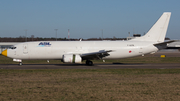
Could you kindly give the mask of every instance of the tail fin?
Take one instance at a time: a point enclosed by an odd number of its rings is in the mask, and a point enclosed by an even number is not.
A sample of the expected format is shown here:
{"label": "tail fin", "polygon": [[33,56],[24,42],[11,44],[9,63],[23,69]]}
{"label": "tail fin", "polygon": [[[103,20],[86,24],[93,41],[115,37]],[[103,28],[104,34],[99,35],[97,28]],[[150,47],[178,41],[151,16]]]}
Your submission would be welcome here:
{"label": "tail fin", "polygon": [[166,34],[170,18],[171,14],[171,12],[164,12],[160,18],[158,20],[152,27],[144,36],[135,38],[136,39],[132,39],[132,40],[145,41],[152,41],[156,43],[163,42],[164,42],[164,41]]}

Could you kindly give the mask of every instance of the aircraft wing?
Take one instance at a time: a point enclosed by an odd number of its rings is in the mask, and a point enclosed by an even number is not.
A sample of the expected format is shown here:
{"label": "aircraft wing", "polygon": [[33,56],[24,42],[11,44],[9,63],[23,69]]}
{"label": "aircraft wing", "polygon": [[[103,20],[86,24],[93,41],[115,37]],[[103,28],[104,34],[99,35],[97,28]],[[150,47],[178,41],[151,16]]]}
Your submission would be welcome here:
{"label": "aircraft wing", "polygon": [[101,58],[111,55],[108,53],[113,51],[111,50],[101,50],[97,52],[87,53],[86,53],[79,55],[81,56],[83,60],[96,59],[103,59]]}

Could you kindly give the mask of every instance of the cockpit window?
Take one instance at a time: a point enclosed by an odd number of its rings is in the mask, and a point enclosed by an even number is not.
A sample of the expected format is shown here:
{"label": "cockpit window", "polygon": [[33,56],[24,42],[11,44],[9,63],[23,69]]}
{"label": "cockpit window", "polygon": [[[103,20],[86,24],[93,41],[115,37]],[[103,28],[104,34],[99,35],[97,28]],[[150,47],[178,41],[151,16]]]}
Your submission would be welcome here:
{"label": "cockpit window", "polygon": [[16,49],[16,47],[12,46],[13,47],[8,47],[11,49]]}

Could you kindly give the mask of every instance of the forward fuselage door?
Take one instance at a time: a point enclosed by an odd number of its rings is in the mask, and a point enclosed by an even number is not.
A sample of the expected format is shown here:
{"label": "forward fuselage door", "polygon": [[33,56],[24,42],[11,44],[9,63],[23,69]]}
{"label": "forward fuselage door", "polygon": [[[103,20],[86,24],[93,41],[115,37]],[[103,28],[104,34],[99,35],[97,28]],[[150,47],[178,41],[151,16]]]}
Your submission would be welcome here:
{"label": "forward fuselage door", "polygon": [[28,45],[27,44],[23,44],[23,52],[24,54],[28,54]]}
{"label": "forward fuselage door", "polygon": [[16,55],[16,50],[14,50],[14,55]]}

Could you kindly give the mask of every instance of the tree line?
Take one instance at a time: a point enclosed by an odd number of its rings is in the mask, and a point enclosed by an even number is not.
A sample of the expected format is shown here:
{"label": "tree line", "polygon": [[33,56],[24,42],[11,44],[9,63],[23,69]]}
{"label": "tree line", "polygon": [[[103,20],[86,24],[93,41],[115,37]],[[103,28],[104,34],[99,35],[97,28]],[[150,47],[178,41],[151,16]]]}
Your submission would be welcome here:
{"label": "tree line", "polygon": [[[35,37],[31,38],[33,37],[26,37],[28,38],[24,37],[21,36],[19,37],[14,38],[10,37],[0,37],[0,42],[19,42],[34,41],[56,41],[56,38],[52,38],[54,37],[51,38],[49,38]],[[72,38],[69,39],[65,38],[57,38],[57,41],[77,41],[81,40],[86,41],[90,41],[97,40],[95,41],[102,40],[126,40],[126,38],[118,38],[114,37],[112,38],[102,38],[104,39],[100,38],[94,38],[84,39],[78,38],[80,39]]]}

